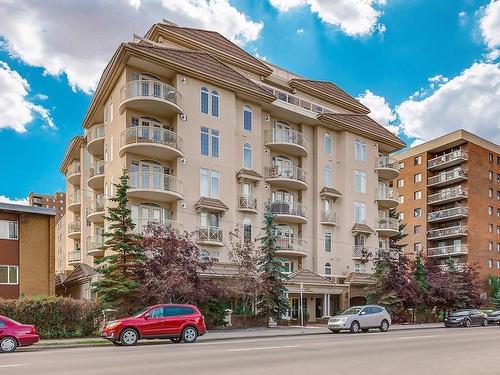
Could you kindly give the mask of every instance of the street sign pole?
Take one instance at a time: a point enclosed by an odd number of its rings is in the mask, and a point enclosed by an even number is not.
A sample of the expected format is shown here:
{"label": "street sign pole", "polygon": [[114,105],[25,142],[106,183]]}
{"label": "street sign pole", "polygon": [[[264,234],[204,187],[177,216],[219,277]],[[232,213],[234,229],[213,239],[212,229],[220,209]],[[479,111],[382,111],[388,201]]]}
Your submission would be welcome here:
{"label": "street sign pole", "polygon": [[300,313],[301,321],[302,333],[304,333],[304,329],[303,312],[303,282],[301,282],[300,285]]}

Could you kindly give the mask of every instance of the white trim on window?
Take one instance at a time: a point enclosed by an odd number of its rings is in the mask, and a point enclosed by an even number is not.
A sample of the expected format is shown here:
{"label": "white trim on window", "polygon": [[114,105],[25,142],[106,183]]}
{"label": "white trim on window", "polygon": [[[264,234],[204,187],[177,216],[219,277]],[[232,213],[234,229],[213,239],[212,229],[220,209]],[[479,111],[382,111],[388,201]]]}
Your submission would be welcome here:
{"label": "white trim on window", "polygon": [[[0,271],[2,268],[6,268],[7,274],[6,273],[7,279],[6,277],[7,282],[2,282],[1,275],[1,270],[0,273],[0,285],[18,285],[19,283],[19,268],[18,266],[10,265],[0,265]],[[11,282],[11,270],[15,268],[15,282]]]}
{"label": "white trim on window", "polygon": [[19,230],[18,223],[17,221],[9,220],[0,220],[0,239],[5,239],[18,240],[19,238]]}

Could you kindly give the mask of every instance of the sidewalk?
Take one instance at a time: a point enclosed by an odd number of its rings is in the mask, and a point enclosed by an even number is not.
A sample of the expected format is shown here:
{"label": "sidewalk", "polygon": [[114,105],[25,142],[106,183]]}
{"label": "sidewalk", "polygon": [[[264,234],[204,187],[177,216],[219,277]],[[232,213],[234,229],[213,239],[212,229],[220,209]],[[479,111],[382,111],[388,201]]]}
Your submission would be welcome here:
{"label": "sidewalk", "polygon": [[[287,327],[281,326],[270,328],[252,328],[244,330],[210,330],[206,335],[199,337],[199,342],[206,342],[220,340],[228,340],[266,338],[292,336],[311,335],[328,334],[330,333],[324,324],[322,325],[309,325],[304,327],[296,326]],[[24,350],[34,350],[63,348],[86,347],[105,346],[112,345],[108,341],[97,337],[91,337],[89,338],[49,339],[45,339],[30,347],[24,348]],[[409,325],[392,325],[389,331],[412,330],[418,330],[444,328],[442,323],[430,323],[432,324]],[[150,340],[145,343],[158,343],[165,340]]]}

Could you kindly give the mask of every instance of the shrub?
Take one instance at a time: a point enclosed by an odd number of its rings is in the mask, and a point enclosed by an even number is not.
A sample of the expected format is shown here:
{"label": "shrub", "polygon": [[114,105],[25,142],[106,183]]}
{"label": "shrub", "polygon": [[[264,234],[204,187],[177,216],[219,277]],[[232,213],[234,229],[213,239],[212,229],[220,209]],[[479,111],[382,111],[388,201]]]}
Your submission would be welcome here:
{"label": "shrub", "polygon": [[88,336],[96,334],[103,320],[102,309],[100,304],[96,301],[81,300],[64,297],[48,296],[37,296],[35,297],[22,297],[16,300],[12,299],[0,299],[0,314],[25,324],[32,324],[36,326],[40,335],[44,338],[54,338]]}

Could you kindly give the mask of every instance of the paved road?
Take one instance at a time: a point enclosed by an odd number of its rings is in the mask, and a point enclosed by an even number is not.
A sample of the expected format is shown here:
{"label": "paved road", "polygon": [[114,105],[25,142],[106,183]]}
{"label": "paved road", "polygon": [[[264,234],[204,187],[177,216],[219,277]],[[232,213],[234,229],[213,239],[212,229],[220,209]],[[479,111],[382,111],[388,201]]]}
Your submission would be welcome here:
{"label": "paved road", "polygon": [[395,331],[384,334],[377,332],[362,334],[322,335],[200,342],[195,344],[140,345],[135,347],[104,347],[44,350],[29,352],[19,351],[15,353],[0,356],[0,374],[74,375],[103,374],[109,375],[146,374],[259,374],[314,375],[324,371],[337,375],[363,374],[378,375],[402,374],[409,375],[453,374],[500,375],[500,326],[489,327],[423,330],[413,331]]}

